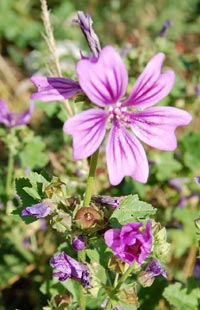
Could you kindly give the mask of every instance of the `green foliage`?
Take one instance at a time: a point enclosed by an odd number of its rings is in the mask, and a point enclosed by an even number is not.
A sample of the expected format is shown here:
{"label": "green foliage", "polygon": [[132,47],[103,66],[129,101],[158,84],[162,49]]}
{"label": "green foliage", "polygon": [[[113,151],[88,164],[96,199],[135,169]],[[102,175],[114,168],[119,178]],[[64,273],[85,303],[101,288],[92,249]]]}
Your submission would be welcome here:
{"label": "green foliage", "polygon": [[200,149],[200,142],[199,144],[200,138],[200,133],[198,132],[187,132],[182,136],[180,145],[183,155],[183,159],[185,166],[189,168],[192,171],[198,174],[200,171],[200,163],[199,159]]}
{"label": "green foliage", "polygon": [[171,239],[172,241],[173,239],[174,253],[175,257],[179,258],[183,256],[187,250],[196,245],[197,243],[197,239],[196,230],[195,226],[194,221],[198,216],[198,211],[196,210],[191,211],[189,206],[185,207],[184,211],[184,213],[182,209],[178,208],[175,211],[173,215],[176,220],[179,221],[181,225],[180,229],[173,229],[169,230],[169,235]]}
{"label": "green foliage", "polygon": [[32,141],[26,144],[23,150],[20,154],[20,158],[23,166],[24,167],[28,168],[33,169],[43,168],[48,162],[49,161],[47,156],[45,152],[45,144],[39,136]]}
{"label": "green foliage", "polygon": [[117,207],[110,218],[110,223],[112,227],[120,227],[120,226],[131,222],[144,220],[149,218],[156,214],[156,209],[146,202],[140,201],[137,195],[129,195],[126,199],[121,202],[118,208]]}
{"label": "green foliage", "polygon": [[200,303],[200,289],[198,283],[192,283],[188,282],[186,286],[185,286],[180,283],[171,284],[164,290],[163,295],[170,304],[176,307],[177,310],[187,309],[188,310],[195,310],[199,309]]}
{"label": "green foliage", "polygon": [[172,152],[157,152],[155,151],[150,153],[150,158],[153,162],[153,167],[152,172],[154,172],[157,178],[157,180],[161,182],[169,179],[170,178],[182,169],[182,165],[174,158],[174,153]]}

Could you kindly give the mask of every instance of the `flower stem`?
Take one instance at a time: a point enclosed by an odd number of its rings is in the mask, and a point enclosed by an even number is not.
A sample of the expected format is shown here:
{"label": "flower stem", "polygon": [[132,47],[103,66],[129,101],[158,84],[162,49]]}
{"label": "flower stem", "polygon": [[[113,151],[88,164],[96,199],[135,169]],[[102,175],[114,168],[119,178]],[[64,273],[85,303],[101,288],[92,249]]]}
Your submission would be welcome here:
{"label": "flower stem", "polygon": [[88,177],[86,190],[84,199],[83,206],[87,207],[89,204],[91,199],[93,187],[95,176],[95,175],[97,164],[99,149],[97,149],[97,151],[91,156],[90,163],[89,175]]}
{"label": "flower stem", "polygon": [[[130,266],[122,276],[117,284],[113,290],[111,291],[110,296],[114,296],[120,288],[122,284],[123,284],[134,269],[134,266]],[[112,305],[112,299],[109,299],[109,300],[105,308],[105,310],[110,310]]]}
{"label": "flower stem", "polygon": [[[84,294],[84,290],[82,285],[80,285],[79,296],[79,305],[81,310],[85,310],[86,308],[86,299]],[[78,251],[78,258],[80,262],[84,263],[86,258],[86,254],[84,250],[80,251]]]}
{"label": "flower stem", "polygon": [[80,284],[79,299],[79,305],[81,310],[85,310],[86,308],[86,301],[82,285]]}
{"label": "flower stem", "polygon": [[6,181],[6,193],[8,197],[11,193],[12,181],[13,176],[14,162],[14,155],[12,151],[12,150],[9,149],[8,162],[7,172]]}

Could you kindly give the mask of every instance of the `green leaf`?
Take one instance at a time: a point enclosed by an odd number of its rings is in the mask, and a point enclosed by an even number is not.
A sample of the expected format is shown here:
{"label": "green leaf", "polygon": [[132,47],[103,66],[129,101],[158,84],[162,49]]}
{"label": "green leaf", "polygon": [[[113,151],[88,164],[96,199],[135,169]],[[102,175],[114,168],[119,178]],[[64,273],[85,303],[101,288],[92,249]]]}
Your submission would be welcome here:
{"label": "green leaf", "polygon": [[100,255],[97,250],[98,249],[86,249],[86,253],[87,255],[90,259],[92,261],[99,263],[100,261]]}
{"label": "green leaf", "polygon": [[57,114],[60,109],[60,102],[51,102],[50,104],[46,105],[44,102],[40,101],[36,101],[36,107],[41,109],[48,115],[46,116],[52,117]]}
{"label": "green leaf", "polygon": [[30,206],[36,204],[38,201],[28,194],[27,191],[24,190],[24,188],[30,188],[31,190],[32,184],[31,185],[30,180],[27,178],[20,178],[15,180],[15,185],[16,191],[20,198],[23,206],[24,207]]}
{"label": "green leaf", "polygon": [[45,148],[45,144],[41,139],[40,137],[36,137],[34,140],[26,144],[24,148],[20,154],[20,158],[21,160],[22,166],[27,168],[34,169],[43,168],[47,164],[49,160],[46,153],[44,152]]}
{"label": "green leaf", "polygon": [[180,145],[181,150],[183,154],[183,159],[184,163],[187,167],[193,171],[197,172],[197,169],[200,173],[200,162],[199,158],[200,150],[200,142],[199,144],[200,138],[200,133],[198,132],[186,132],[182,137]]}
{"label": "green leaf", "polygon": [[12,211],[11,213],[16,221],[19,222],[23,220],[26,224],[29,224],[34,222],[38,220],[36,217],[32,216],[21,216],[21,213],[24,208],[22,207],[20,208],[18,208]]}
{"label": "green leaf", "polygon": [[40,197],[38,193],[34,188],[25,187],[23,188],[26,193],[30,195],[29,196],[33,197],[35,199],[39,199],[40,201]]}
{"label": "green leaf", "polygon": [[116,208],[112,215],[110,219],[110,223],[112,227],[120,227],[120,226],[134,221],[143,220],[147,219],[152,216],[156,213],[156,209],[151,205],[145,202],[141,201],[139,201],[138,195],[129,195],[126,199],[122,201],[118,208]]}
{"label": "green leaf", "polygon": [[151,157],[152,161],[156,163],[157,164],[153,167],[156,171],[157,180],[162,181],[168,180],[171,176],[172,178],[173,173],[177,172],[181,170],[182,166],[174,157],[174,153],[172,152],[168,152],[158,153],[154,152]]}
{"label": "green leaf", "polygon": [[185,309],[190,310],[197,310],[199,305],[198,298],[199,300],[200,292],[200,288],[198,287],[195,288],[191,290],[188,290],[187,287],[183,287],[181,283],[176,283],[171,285],[170,285],[164,290],[163,295],[171,305],[175,306],[177,310],[181,310]]}

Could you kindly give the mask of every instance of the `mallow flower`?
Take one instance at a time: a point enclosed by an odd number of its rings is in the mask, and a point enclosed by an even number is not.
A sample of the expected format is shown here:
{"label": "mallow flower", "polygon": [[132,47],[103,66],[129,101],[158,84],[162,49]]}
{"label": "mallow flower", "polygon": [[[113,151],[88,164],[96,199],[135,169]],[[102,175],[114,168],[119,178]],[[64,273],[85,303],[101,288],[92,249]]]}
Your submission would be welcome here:
{"label": "mallow flower", "polygon": [[90,273],[88,267],[72,258],[62,251],[59,255],[55,255],[50,259],[50,263],[52,267],[57,269],[59,271],[54,273],[53,272],[53,276],[58,277],[60,281],[64,281],[68,278],[71,278],[80,282],[81,282],[84,288],[90,288],[90,281],[89,276],[90,278]]}
{"label": "mallow flower", "polygon": [[167,279],[167,275],[165,270],[161,265],[158,259],[154,258],[147,267],[145,271],[143,271],[138,275],[138,279],[141,284],[145,287],[151,286],[154,281],[155,277],[161,275],[166,279]]}
{"label": "mallow flower", "polygon": [[114,253],[114,255],[118,257],[123,261],[131,265],[135,260],[138,264],[142,264],[144,260],[148,257],[151,251],[152,247],[152,238],[151,223],[152,222],[148,221],[144,229],[142,222],[134,222],[123,225],[121,229],[114,228],[106,231],[104,235],[105,242],[107,246],[111,248]]}
{"label": "mallow flower", "polygon": [[145,271],[146,272],[146,276],[150,278],[155,277],[161,275],[165,278],[167,279],[167,275],[165,270],[161,265],[158,259],[154,258],[156,259],[153,259],[147,267]]}
{"label": "mallow flower", "polygon": [[200,185],[200,176],[195,176],[197,177],[194,177],[195,182]]}
{"label": "mallow flower", "polygon": [[0,124],[3,124],[7,127],[12,127],[24,125],[28,123],[32,115],[34,110],[34,106],[33,102],[31,102],[29,108],[25,111],[21,113],[13,112],[10,111],[5,100],[0,100]]}
{"label": "mallow flower", "polygon": [[45,202],[41,202],[31,206],[28,206],[22,210],[21,215],[24,216],[35,216],[37,218],[43,218],[49,215],[51,212],[52,211],[50,206],[46,203]]}
{"label": "mallow flower", "polygon": [[187,125],[191,120],[191,116],[187,111],[172,107],[151,107],[169,94],[174,83],[175,75],[173,71],[169,70],[163,73],[161,71],[163,61],[166,56],[162,53],[156,54],[148,63],[144,70],[138,78],[128,97],[124,101],[124,97],[128,83],[128,74],[125,66],[118,52],[112,46],[106,46],[100,52],[98,57],[84,58],[77,63],[76,70],[79,83],[73,81],[69,79],[53,78],[33,77],[32,81],[38,89],[37,93],[32,95],[32,99],[38,99],[46,101],[68,98],[77,92],[82,90],[97,108],[89,109],[78,114],[66,121],[64,125],[64,132],[73,136],[73,155],[75,160],[79,160],[91,156],[100,146],[105,136],[108,127],[109,133],[106,148],[106,155],[109,178],[112,185],[116,185],[120,183],[124,176],[130,176],[136,180],[143,183],[147,181],[149,170],[147,158],[143,147],[138,138],[150,146],[165,151],[172,151],[176,148],[177,144],[175,133],[175,129],[179,126]]}

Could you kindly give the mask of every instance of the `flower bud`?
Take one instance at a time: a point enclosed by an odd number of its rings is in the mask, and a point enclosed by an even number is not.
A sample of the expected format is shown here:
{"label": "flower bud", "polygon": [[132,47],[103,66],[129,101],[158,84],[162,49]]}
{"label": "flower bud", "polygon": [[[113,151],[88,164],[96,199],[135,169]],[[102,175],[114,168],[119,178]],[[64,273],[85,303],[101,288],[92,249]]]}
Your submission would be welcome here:
{"label": "flower bud", "polygon": [[112,256],[109,261],[108,264],[108,268],[115,272],[115,273],[119,273],[123,274],[125,269],[125,263],[120,259],[114,256]]}
{"label": "flower bud", "polygon": [[198,218],[194,220],[196,228],[199,230],[200,230],[200,218]]}
{"label": "flower bud", "polygon": [[56,295],[54,298],[54,301],[57,307],[62,303],[64,303],[68,305],[70,302],[70,295],[68,294],[58,294],[60,295]]}
{"label": "flower bud", "polygon": [[78,236],[78,237],[73,239],[72,242],[72,247],[75,249],[73,250],[79,251],[83,250],[85,248],[85,244],[84,240],[82,236]]}
{"label": "flower bud", "polygon": [[155,238],[157,242],[159,242],[166,241],[167,233],[166,234],[166,229],[164,226],[163,228],[159,230],[160,231],[156,234]]}
{"label": "flower bud", "polygon": [[53,182],[45,187],[45,192],[48,198],[52,198],[52,197],[54,194],[59,196],[64,197],[66,191],[65,188],[65,184],[60,181],[59,179],[55,178],[55,180],[53,180]]}
{"label": "flower bud", "polygon": [[144,287],[150,287],[153,283],[155,279],[154,277],[150,277],[148,276],[148,272],[142,271],[138,276],[138,280],[140,284]]}

